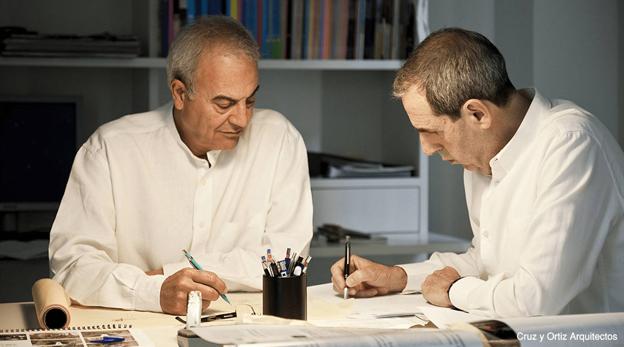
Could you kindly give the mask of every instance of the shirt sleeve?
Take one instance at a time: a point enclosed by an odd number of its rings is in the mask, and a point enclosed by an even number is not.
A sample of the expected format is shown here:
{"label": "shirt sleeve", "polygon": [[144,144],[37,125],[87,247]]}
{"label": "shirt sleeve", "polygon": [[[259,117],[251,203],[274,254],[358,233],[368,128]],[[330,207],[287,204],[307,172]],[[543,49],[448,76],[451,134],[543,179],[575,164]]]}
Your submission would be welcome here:
{"label": "shirt sleeve", "polygon": [[[309,247],[312,236],[312,201],[306,151],[305,145],[300,135],[291,129],[291,133],[282,140],[271,189],[270,204],[264,227],[265,232],[260,242],[241,242],[240,246],[227,253],[193,254],[194,258],[208,271],[216,273],[226,284],[229,291],[246,290],[261,290],[263,271],[260,258],[269,247],[277,258],[283,259],[287,248],[291,248],[291,252],[297,252],[305,258],[309,253]],[[164,264],[164,276],[168,276],[182,268],[190,266],[187,262]]]}
{"label": "shirt sleeve", "polygon": [[422,283],[426,277],[435,271],[448,266],[455,268],[462,277],[467,276],[479,276],[480,263],[478,256],[478,242],[475,237],[471,247],[465,253],[460,254],[449,252],[434,252],[428,260],[420,263],[398,265],[405,270],[408,276],[407,284],[404,291],[420,291]]}
{"label": "shirt sleeve", "polygon": [[619,205],[613,192],[610,168],[597,141],[586,133],[577,132],[560,133],[550,144],[544,156],[536,159],[543,162],[537,187],[523,187],[523,189],[535,189],[535,199],[529,220],[522,228],[514,232],[529,233],[528,242],[518,246],[522,261],[514,273],[501,273],[492,275],[488,278],[468,277],[457,281],[450,290],[450,299],[454,306],[472,313],[503,316],[557,315],[569,302],[589,285],[611,223]]}
{"label": "shirt sleeve", "polygon": [[132,310],[161,311],[160,302],[160,288],[165,276],[148,276],[138,267],[117,262],[117,242],[115,236],[115,213],[110,176],[104,149],[92,147],[89,143],[82,146],[76,156],[61,204],[51,231],[49,251],[51,268],[55,280],[59,282],[73,299],[83,305],[112,307]]}

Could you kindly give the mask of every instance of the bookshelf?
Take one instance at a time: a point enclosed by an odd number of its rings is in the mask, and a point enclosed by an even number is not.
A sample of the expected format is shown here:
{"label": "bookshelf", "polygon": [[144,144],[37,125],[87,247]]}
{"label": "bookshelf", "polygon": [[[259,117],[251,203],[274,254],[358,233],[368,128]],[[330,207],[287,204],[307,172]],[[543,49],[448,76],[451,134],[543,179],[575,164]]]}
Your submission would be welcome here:
{"label": "bookshelf", "polygon": [[[389,96],[395,71],[401,66],[402,60],[295,60],[267,59],[259,62],[261,88],[258,95],[258,107],[275,109],[284,114],[300,130],[309,150],[390,163],[414,166],[418,176],[405,178],[345,179],[327,179],[313,178],[311,182],[315,207],[315,224],[338,223],[350,228],[373,232],[387,232],[412,235],[426,243],[428,231],[428,159],[419,149],[418,134],[410,125],[400,103]],[[158,0],[137,0],[130,2],[120,0],[96,1],[91,5],[75,0],[65,0],[51,4],[44,0],[34,0],[26,5],[20,2],[0,3],[0,12],[11,13],[10,17],[0,16],[0,25],[21,25],[43,32],[89,33],[107,31],[117,34],[135,34],[141,39],[143,56],[131,59],[93,58],[14,58],[0,57],[0,74],[6,77],[0,81],[0,95],[80,95],[83,100],[83,118],[79,124],[79,142],[84,141],[99,125],[123,115],[155,108],[169,100],[165,71],[166,59],[159,56]],[[65,7],[83,15],[79,18],[58,9]],[[39,18],[32,13],[50,14]],[[105,19],[118,17],[118,21]]]}

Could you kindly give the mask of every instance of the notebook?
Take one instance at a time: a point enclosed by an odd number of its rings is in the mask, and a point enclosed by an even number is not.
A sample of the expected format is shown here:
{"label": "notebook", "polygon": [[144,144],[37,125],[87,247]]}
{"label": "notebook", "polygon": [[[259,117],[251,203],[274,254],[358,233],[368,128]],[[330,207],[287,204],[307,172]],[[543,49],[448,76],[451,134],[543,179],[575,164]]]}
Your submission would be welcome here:
{"label": "notebook", "polygon": [[126,324],[106,324],[108,325],[94,326],[70,327],[66,329],[40,329],[30,330],[18,329],[0,330],[0,347],[55,346],[153,346],[153,344],[143,332]]}

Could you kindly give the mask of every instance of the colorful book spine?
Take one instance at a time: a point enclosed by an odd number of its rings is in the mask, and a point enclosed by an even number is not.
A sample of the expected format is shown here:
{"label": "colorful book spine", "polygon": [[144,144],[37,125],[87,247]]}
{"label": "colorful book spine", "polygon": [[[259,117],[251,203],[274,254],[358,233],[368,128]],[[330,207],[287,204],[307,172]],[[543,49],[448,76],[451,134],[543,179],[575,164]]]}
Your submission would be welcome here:
{"label": "colorful book spine", "polygon": [[223,14],[239,20],[249,31],[259,45],[263,59],[404,59],[418,42],[416,38],[416,21],[418,0],[158,0],[160,23],[160,56],[166,56],[173,40],[180,28],[193,22],[202,16]]}
{"label": "colorful book spine", "polygon": [[187,0],[186,17],[186,25],[191,24],[195,21],[197,8],[196,7],[196,1],[194,0]]}

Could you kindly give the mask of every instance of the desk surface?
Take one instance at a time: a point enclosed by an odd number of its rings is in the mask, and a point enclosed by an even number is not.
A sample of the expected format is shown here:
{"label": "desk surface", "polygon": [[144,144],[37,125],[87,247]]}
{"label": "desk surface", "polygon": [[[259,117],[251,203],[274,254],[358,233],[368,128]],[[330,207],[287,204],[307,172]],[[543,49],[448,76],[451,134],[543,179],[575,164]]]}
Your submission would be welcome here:
{"label": "desk surface", "polygon": [[[177,346],[177,331],[185,325],[175,320],[175,316],[160,313],[129,311],[114,309],[87,307],[73,305],[70,307],[71,319],[70,326],[95,326],[114,323],[119,324],[128,324],[143,331],[156,346]],[[331,319],[341,319],[351,312],[352,301],[348,300],[338,305],[327,302],[322,296],[333,295],[330,287],[325,287],[322,295],[315,295],[315,290],[308,290],[307,321]],[[13,329],[34,329],[38,328],[33,302],[23,302],[15,303],[0,304],[0,330]],[[228,296],[235,305],[252,305],[257,313],[262,313],[262,296],[260,292],[254,293],[229,293]],[[203,314],[212,314],[222,312],[231,312],[235,308],[221,300],[212,303],[211,307]]]}
{"label": "desk surface", "polygon": [[[175,320],[175,316],[159,313],[120,310],[103,308],[85,307],[72,305],[70,309],[71,317],[71,326],[95,326],[112,323],[121,324],[130,324],[134,328],[139,328],[148,336],[155,346],[177,346],[177,331],[185,325]],[[34,305],[31,301],[21,303],[14,303],[0,304],[0,330],[11,329],[34,329],[38,328]],[[238,304],[248,303],[253,305],[256,312],[261,312],[261,293],[229,293],[229,297]],[[211,308],[204,314],[232,311],[231,307],[221,300],[212,303]]]}

